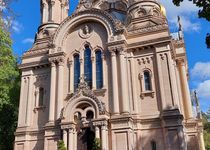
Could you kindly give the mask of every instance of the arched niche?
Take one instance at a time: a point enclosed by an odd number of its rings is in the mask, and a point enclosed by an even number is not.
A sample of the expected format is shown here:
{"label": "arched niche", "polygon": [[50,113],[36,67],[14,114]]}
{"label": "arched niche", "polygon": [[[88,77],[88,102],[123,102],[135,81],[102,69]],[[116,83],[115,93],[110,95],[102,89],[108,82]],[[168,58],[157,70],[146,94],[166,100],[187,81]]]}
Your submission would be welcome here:
{"label": "arched niche", "polygon": [[101,118],[100,117],[100,115],[102,115],[100,107],[104,107],[103,106],[99,106],[100,104],[100,102],[98,102],[95,100],[85,96],[81,96],[81,97],[71,100],[69,100],[66,106],[65,106],[63,111],[62,122],[74,122],[75,120],[75,113],[79,112],[81,115],[82,116],[86,116],[86,113],[90,111],[92,111],[94,115],[93,119]]}
{"label": "arched niche", "polygon": [[93,20],[94,21],[88,21],[79,23],[74,26],[73,25],[64,39],[63,44],[62,50],[63,49],[67,55],[73,53],[71,52],[77,50],[82,54],[86,45],[90,45],[89,46],[92,51],[94,47],[102,47],[103,50],[107,49],[106,46],[108,35],[106,29],[102,24],[97,22]]}
{"label": "arched niche", "polygon": [[81,25],[86,23],[90,23],[92,22],[102,27],[106,34],[107,35],[106,40],[107,41],[111,40],[109,39],[114,39],[112,38],[124,29],[118,24],[117,24],[115,20],[111,15],[104,11],[96,9],[90,9],[92,10],[87,10],[80,12],[77,13],[70,16],[63,21],[57,30],[54,36],[53,43],[54,47],[50,52],[50,54],[55,53],[57,53],[61,48],[65,53],[64,45],[65,47],[66,38],[68,38],[68,35],[72,33],[76,26]]}

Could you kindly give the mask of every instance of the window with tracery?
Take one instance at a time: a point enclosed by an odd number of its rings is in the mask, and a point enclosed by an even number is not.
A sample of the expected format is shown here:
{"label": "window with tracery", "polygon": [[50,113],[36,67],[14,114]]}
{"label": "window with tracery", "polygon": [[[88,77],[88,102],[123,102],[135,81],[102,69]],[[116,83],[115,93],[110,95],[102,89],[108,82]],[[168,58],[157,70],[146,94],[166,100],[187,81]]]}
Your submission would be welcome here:
{"label": "window with tracery", "polygon": [[103,69],[102,62],[102,52],[99,50],[98,49],[95,53],[96,61],[96,87],[97,89],[101,89],[103,86],[103,71],[102,67]]}
{"label": "window with tracery", "polygon": [[145,91],[151,91],[152,90],[151,85],[151,79],[149,71],[144,71],[144,79]]}
{"label": "window with tracery", "polygon": [[80,59],[79,61],[80,58],[78,54],[74,55],[74,91],[77,91],[75,90],[79,87],[78,86],[80,79]]}
{"label": "window with tracery", "polygon": [[86,45],[84,53],[84,74],[85,80],[90,88],[92,88],[92,67],[91,54],[91,50],[88,45],[87,47]]}

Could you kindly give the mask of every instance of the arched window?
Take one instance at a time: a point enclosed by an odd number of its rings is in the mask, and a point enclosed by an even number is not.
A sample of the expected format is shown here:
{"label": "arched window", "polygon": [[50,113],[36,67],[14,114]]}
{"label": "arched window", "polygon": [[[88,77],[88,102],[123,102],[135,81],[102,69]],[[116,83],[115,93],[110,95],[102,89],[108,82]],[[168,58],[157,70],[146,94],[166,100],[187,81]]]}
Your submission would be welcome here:
{"label": "arched window", "polygon": [[91,50],[88,45],[87,47],[86,45],[84,53],[84,72],[85,80],[90,88],[92,88],[92,67],[91,54]]}
{"label": "arched window", "polygon": [[40,87],[39,90],[39,104],[37,105],[42,106],[43,106],[44,98],[44,88]]}
{"label": "arched window", "polygon": [[77,54],[75,55],[74,56],[74,90],[75,92],[78,87],[79,82],[80,78],[80,64],[79,55]]}
{"label": "arched window", "polygon": [[157,150],[156,142],[155,141],[151,141],[151,150]]}
{"label": "arched window", "polygon": [[97,50],[95,54],[96,58],[96,87],[97,89],[101,89],[103,86],[103,74],[102,59],[102,55],[101,57],[102,53],[100,50]]}
{"label": "arched window", "polygon": [[148,71],[144,71],[144,81],[145,87],[145,91],[151,91],[152,90],[151,87],[151,80],[150,73]]}

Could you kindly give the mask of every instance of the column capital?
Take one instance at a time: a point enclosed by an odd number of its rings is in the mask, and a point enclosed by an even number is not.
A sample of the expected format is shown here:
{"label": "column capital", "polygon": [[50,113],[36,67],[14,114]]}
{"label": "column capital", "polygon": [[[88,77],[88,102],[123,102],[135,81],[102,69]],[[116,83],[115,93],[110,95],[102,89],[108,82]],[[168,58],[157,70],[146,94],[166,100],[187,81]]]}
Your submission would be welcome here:
{"label": "column capital", "polygon": [[93,61],[94,63],[95,58],[93,55],[91,58],[92,63]]}
{"label": "column capital", "polygon": [[107,126],[108,125],[107,121],[95,121],[97,122],[93,122],[93,125],[96,127],[103,126]]}
{"label": "column capital", "polygon": [[80,61],[80,65],[83,61],[83,60],[81,57]]}
{"label": "column capital", "polygon": [[185,65],[186,62],[185,62],[184,58],[180,58],[176,60],[177,64],[180,65]]}
{"label": "column capital", "polygon": [[51,0],[50,3],[52,6],[55,4],[55,0]]}
{"label": "column capital", "polygon": [[49,62],[51,63],[51,67],[55,67],[56,65],[54,61]]}
{"label": "column capital", "polygon": [[116,55],[116,51],[112,50],[114,51],[110,51],[111,55],[111,57],[115,57]]}
{"label": "column capital", "polygon": [[104,61],[106,58],[106,57],[104,53],[102,53],[101,57]]}
{"label": "column capital", "polygon": [[57,61],[59,66],[63,66],[65,61],[65,57],[63,56],[59,56],[58,58],[57,56]]}
{"label": "column capital", "polygon": [[73,61],[72,60],[68,60],[68,64],[71,66],[73,63]]}

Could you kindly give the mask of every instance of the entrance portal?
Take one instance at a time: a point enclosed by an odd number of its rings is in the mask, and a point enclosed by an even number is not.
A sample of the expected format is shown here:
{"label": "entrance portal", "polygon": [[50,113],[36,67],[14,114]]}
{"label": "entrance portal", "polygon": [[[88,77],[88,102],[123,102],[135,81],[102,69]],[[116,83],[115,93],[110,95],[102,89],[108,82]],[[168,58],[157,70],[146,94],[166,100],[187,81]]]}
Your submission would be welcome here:
{"label": "entrance portal", "polygon": [[81,131],[78,131],[77,136],[77,150],[92,150],[95,137],[95,133],[90,129],[90,127],[86,128],[82,128]]}

